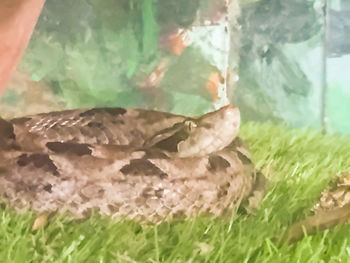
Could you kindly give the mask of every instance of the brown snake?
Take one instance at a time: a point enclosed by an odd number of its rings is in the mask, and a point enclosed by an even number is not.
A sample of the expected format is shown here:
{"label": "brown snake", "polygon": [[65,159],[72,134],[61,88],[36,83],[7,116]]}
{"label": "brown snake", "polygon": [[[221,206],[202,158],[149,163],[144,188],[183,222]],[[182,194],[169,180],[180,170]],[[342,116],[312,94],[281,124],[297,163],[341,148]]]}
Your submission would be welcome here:
{"label": "brown snake", "polygon": [[249,153],[237,136],[240,120],[238,109],[230,104],[214,112],[195,118],[155,111],[134,109],[114,108],[81,109],[47,113],[8,120],[0,119],[0,198],[5,202],[16,208],[30,208],[38,212],[67,211],[76,217],[86,216],[91,209],[96,209],[100,214],[144,221],[158,222],[178,217],[191,217],[202,214],[217,216],[227,211],[232,211],[253,193],[259,175],[250,160]]}

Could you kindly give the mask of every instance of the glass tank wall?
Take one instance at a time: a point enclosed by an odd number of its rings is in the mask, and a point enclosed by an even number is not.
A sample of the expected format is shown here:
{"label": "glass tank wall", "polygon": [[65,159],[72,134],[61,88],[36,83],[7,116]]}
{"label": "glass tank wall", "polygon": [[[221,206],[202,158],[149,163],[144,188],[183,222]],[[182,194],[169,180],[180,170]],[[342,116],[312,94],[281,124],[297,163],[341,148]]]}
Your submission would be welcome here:
{"label": "glass tank wall", "polygon": [[255,120],[263,120],[286,121],[294,127],[311,126],[317,128],[321,127],[321,121],[323,81],[324,25],[324,2],[315,0],[263,0],[251,2],[242,3],[242,13],[240,20],[243,30],[241,41],[239,73],[240,79],[239,86],[236,92],[236,100],[245,118]]}
{"label": "glass tank wall", "polygon": [[252,1],[241,4],[242,14],[239,21],[242,26],[239,72],[240,79],[238,88],[235,95],[237,103],[246,119],[259,120],[283,120],[295,127],[309,126],[317,128],[323,128],[328,131],[350,133],[350,122],[348,118],[350,111],[350,81],[349,77],[350,61],[347,55],[350,51],[350,4],[344,0],[305,0],[291,0],[287,1],[273,0]]}
{"label": "glass tank wall", "polygon": [[[23,78],[26,78],[27,85],[38,86],[45,92],[45,99],[52,100],[52,104],[46,101],[36,103],[49,105],[51,109],[55,107],[74,108],[78,107],[113,106],[148,108],[190,115],[201,114],[228,103],[226,92],[229,59],[230,41],[229,32],[236,24],[235,19],[239,13],[238,2],[202,0],[157,1],[151,0],[76,0],[49,0],[45,5],[28,48],[18,68],[18,72],[2,100],[8,112],[12,105],[14,111],[18,111],[19,105],[29,105],[28,101],[24,103],[23,98],[28,97],[23,89]],[[230,62],[231,68],[238,68],[238,47],[234,46]],[[43,107],[26,106],[26,111],[40,111]],[[43,96],[37,94],[36,99]],[[53,91],[47,94],[46,90]]]}
{"label": "glass tank wall", "polygon": [[104,0],[49,0],[45,5],[29,45],[8,88],[2,98],[0,109],[3,115],[11,116],[43,111],[66,108],[104,106],[115,106],[149,108],[190,115],[202,114],[230,101],[239,106],[244,120],[285,122],[296,128],[307,126],[332,132],[350,133],[350,123],[347,118],[350,113],[350,81],[348,72],[350,68],[350,4],[345,0],[319,0],[242,0],[238,3],[233,0],[177,0]]}
{"label": "glass tank wall", "polygon": [[332,0],[329,2],[328,17],[328,25],[327,58],[326,62],[327,70],[326,80],[327,82],[326,123],[328,130],[346,133],[350,133],[350,1],[346,0]]}

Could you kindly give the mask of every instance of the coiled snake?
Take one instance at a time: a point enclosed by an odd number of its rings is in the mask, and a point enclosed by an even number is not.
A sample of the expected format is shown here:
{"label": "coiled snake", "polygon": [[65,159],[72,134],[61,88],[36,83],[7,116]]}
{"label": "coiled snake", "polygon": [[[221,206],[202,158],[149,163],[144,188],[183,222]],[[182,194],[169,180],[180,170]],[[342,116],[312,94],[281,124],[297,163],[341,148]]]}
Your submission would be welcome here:
{"label": "coiled snake", "polygon": [[100,214],[144,221],[158,222],[178,217],[190,217],[202,214],[217,216],[227,211],[232,211],[253,193],[259,175],[250,160],[249,153],[237,136],[240,120],[239,110],[232,105],[228,105],[214,112],[195,118],[149,110],[114,108],[81,109],[47,113],[8,120],[0,119],[0,192],[1,200],[16,208],[30,208],[37,212],[68,211],[76,217],[86,216],[91,209],[96,209]]}

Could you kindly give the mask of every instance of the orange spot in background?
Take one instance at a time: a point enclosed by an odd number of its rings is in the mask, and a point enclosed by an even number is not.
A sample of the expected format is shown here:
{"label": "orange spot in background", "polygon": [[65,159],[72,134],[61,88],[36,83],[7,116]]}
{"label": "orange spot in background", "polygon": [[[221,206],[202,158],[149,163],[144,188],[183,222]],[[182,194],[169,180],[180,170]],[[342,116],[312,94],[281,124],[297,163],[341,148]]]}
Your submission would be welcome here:
{"label": "orange spot in background", "polygon": [[153,70],[147,77],[148,78],[144,79],[141,83],[137,83],[140,88],[148,88],[157,87],[161,81],[163,79],[169,63],[168,59],[164,58],[157,64],[157,65]]}
{"label": "orange spot in background", "polygon": [[170,46],[173,53],[177,55],[181,55],[184,50],[185,50],[188,45],[189,47],[189,38],[188,33],[186,30],[182,30],[176,34],[170,36]]}
{"label": "orange spot in background", "polygon": [[224,79],[221,74],[222,73],[216,72],[212,72],[209,76],[206,84],[206,88],[209,93],[212,97],[213,101],[217,101],[219,99],[219,95],[218,93],[220,84],[224,83]]}

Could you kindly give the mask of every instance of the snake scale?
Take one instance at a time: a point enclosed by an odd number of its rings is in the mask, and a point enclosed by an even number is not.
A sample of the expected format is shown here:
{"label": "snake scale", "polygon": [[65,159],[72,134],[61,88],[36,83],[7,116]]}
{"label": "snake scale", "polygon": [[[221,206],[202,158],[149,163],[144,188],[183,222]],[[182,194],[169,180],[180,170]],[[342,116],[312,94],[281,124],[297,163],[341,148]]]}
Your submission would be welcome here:
{"label": "snake scale", "polygon": [[17,209],[32,209],[39,213],[55,211],[67,211],[77,218],[85,217],[93,210],[97,210],[99,214],[149,222],[159,222],[176,218],[186,218],[204,214],[218,216],[228,211],[233,211],[253,194],[262,175],[256,171],[245,146],[237,136],[240,122],[239,110],[230,104],[216,111],[197,117],[189,117],[162,112],[149,110],[118,108],[102,108],[67,110],[40,114],[6,120],[0,118],[0,196],[2,201]]}

